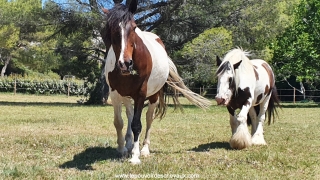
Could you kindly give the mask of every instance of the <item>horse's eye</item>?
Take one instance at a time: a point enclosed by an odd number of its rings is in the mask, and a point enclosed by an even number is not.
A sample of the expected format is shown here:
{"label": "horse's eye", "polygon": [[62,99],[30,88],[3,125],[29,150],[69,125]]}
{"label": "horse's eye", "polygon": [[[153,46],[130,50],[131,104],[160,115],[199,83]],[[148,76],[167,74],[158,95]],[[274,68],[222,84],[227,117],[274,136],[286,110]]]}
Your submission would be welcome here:
{"label": "horse's eye", "polygon": [[232,81],[232,80],[231,76],[228,80],[229,82],[230,85]]}

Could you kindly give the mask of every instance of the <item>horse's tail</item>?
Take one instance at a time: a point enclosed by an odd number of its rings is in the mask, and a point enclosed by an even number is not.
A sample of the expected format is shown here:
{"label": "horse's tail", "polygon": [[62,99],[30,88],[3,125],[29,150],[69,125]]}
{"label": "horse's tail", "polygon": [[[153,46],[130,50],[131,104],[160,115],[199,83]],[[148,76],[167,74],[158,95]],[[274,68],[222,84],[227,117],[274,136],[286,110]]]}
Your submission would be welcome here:
{"label": "horse's tail", "polygon": [[162,87],[158,93],[159,93],[159,103],[155,110],[155,114],[154,119],[158,117],[161,119],[165,116],[167,108],[166,101],[166,97],[164,93],[165,87],[166,85]]}
{"label": "horse's tail", "polygon": [[272,89],[271,95],[268,106],[267,111],[268,121],[268,125],[270,125],[272,119],[274,123],[275,115],[277,115],[278,117],[278,113],[276,108],[279,107],[281,108],[280,101],[280,99],[279,99],[276,86],[275,85]]}
{"label": "horse's tail", "polygon": [[204,109],[208,108],[211,104],[211,103],[212,102],[198,94],[193,92],[184,84],[183,80],[179,75],[176,67],[170,58],[169,59],[169,76],[166,82],[173,90],[173,99],[175,106],[180,103],[178,99],[178,92],[182,93],[191,103],[199,107]]}

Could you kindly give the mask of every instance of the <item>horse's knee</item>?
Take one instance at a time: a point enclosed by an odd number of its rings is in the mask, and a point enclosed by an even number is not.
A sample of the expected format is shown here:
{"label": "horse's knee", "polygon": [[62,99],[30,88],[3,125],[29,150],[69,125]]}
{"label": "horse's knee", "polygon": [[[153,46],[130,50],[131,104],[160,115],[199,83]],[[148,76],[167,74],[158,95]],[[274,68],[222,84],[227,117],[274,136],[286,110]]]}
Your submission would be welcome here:
{"label": "horse's knee", "polygon": [[238,116],[237,119],[237,121],[241,124],[247,124],[247,116]]}
{"label": "horse's knee", "polygon": [[123,121],[118,119],[114,119],[114,126],[116,127],[117,131],[118,129],[122,129],[123,127]]}

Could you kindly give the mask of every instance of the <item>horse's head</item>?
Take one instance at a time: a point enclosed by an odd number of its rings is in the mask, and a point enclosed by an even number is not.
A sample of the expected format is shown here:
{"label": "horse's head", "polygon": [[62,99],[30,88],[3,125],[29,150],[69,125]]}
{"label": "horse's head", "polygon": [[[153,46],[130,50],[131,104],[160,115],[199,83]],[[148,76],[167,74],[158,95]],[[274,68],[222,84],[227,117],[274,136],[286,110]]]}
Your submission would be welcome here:
{"label": "horse's head", "polygon": [[112,45],[115,54],[117,59],[116,66],[120,69],[123,74],[129,74],[133,72],[133,55],[135,47],[135,39],[137,35],[135,32],[137,26],[134,19],[133,15],[137,8],[137,0],[132,0],[128,8],[121,4],[114,5],[116,6],[110,10],[103,10],[107,17],[106,32],[107,30],[106,41]]}
{"label": "horse's head", "polygon": [[242,61],[239,61],[239,62],[235,64],[231,64],[231,62],[229,61],[223,61],[223,63],[217,55],[217,62],[218,68],[216,74],[218,77],[217,94],[215,98],[215,101],[216,99],[218,105],[228,105],[230,101],[232,96],[234,93],[236,89],[235,76],[235,71]]}

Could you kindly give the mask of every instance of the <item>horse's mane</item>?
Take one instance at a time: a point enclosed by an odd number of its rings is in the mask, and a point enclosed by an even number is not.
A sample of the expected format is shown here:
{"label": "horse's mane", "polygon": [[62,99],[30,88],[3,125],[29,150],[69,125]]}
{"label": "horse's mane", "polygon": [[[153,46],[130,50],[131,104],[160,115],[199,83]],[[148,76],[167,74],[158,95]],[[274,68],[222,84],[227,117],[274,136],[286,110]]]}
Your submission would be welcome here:
{"label": "horse's mane", "polygon": [[114,29],[112,28],[118,28],[120,23],[122,22],[125,24],[126,24],[131,21],[134,20],[133,16],[134,16],[125,5],[121,4],[116,4],[111,10],[110,9],[106,15],[107,25],[107,27]]}
{"label": "horse's mane", "polygon": [[[234,76],[232,80],[233,82],[234,80],[235,88],[236,93],[237,91],[239,86],[240,80],[240,76],[248,75],[253,77],[255,76],[254,73],[253,65],[252,64],[247,56],[250,56],[250,53],[247,51],[242,50],[242,48],[238,47],[229,51],[225,56],[221,64],[218,68],[216,72],[217,77],[218,76],[224,73],[228,68],[229,67],[231,67],[232,72]],[[237,69],[233,69],[235,64],[240,62],[241,60],[241,62]],[[227,65],[230,64],[230,66]],[[238,73],[235,72],[237,71]]]}

